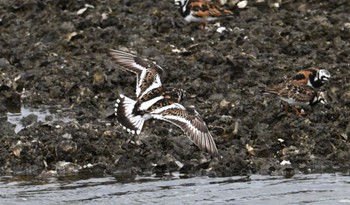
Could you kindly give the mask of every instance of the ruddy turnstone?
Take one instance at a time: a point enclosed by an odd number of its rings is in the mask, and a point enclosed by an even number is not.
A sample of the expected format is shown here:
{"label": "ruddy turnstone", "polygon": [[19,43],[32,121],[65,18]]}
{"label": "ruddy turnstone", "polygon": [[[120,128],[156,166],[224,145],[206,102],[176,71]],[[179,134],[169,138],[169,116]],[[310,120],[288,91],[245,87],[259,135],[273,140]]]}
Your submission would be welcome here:
{"label": "ruddy turnstone", "polygon": [[318,88],[322,86],[327,82],[328,82],[331,76],[328,70],[324,69],[314,68],[308,68],[310,69],[301,70],[295,75],[292,78],[288,79],[292,82],[301,84],[305,84],[310,86],[314,88]]}
{"label": "ruddy turnstone", "polygon": [[209,0],[175,0],[175,5],[179,6],[179,10],[182,17],[188,22],[194,22],[199,23],[204,25],[210,21],[212,21],[216,20],[220,18],[232,16],[233,14],[231,11],[220,8],[218,5],[213,2]]}
{"label": "ruddy turnstone", "polygon": [[115,113],[120,124],[129,132],[136,136],[140,134],[143,128],[145,121],[151,119],[156,119],[172,123],[182,129],[185,134],[201,149],[213,155],[218,153],[215,143],[205,123],[197,111],[192,107],[187,107],[180,104],[180,101],[184,98],[185,94],[184,90],[175,88],[171,89],[166,89],[162,84],[160,79],[163,69],[155,63],[150,61],[122,51],[110,49],[109,48],[108,53],[117,64],[121,65],[123,70],[135,73],[137,78],[136,87],[136,101],[121,94],[117,100],[115,106]]}
{"label": "ruddy turnstone", "polygon": [[[298,106],[299,107],[308,106],[308,105],[312,106],[320,102],[324,104],[326,103],[325,97],[323,92],[319,92],[319,93],[313,88],[307,85],[303,84],[296,83],[290,82],[284,82],[275,86],[267,87],[265,89],[265,93],[270,94],[276,95],[277,96],[283,101],[287,103],[292,106]],[[294,111],[299,115],[303,115],[302,114],[296,107],[294,107]],[[288,111],[288,107],[286,107],[286,111]]]}

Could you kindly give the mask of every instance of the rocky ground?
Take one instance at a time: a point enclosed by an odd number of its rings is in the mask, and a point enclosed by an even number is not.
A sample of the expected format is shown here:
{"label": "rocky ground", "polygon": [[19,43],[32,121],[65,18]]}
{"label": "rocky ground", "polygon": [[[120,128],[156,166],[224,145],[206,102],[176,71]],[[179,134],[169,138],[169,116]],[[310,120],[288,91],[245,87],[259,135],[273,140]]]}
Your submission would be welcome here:
{"label": "rocky ground", "polygon": [[[4,1],[0,2],[0,168],[1,175],[31,175],[38,176],[88,173],[132,178],[136,175],[165,174],[177,171],[190,175],[224,176],[256,174],[276,174],[289,176],[297,173],[348,171],[350,164],[349,140],[350,128],[350,77],[349,73],[350,45],[350,4],[348,0],[320,1],[282,0],[278,7],[271,1],[257,3],[251,0],[245,9],[229,8],[235,11],[235,16],[209,25],[202,31],[181,18],[172,1],[134,0],[76,1],[64,0],[52,1],[20,0]],[[108,48],[121,49],[155,61],[166,70],[163,80],[164,86],[184,88],[190,95],[183,104],[194,105],[207,123],[217,144],[221,157],[213,158],[194,147],[180,129],[166,123],[150,122],[142,135],[144,146],[137,146],[126,142],[130,135],[122,129],[113,116],[113,104],[119,92],[134,97],[135,77],[117,67],[105,53]],[[277,83],[301,69],[311,67],[327,68],[332,76],[329,84],[320,89],[326,90],[329,104],[306,108],[307,116],[301,117],[283,112],[280,101],[270,96],[261,95],[261,88],[267,85]],[[14,126],[8,122],[6,114],[23,106],[38,108],[46,107],[57,116],[68,117],[70,121],[56,120],[49,116],[41,123],[34,114],[19,121],[26,128],[15,134]],[[221,33],[217,31],[219,26],[227,28]]]}

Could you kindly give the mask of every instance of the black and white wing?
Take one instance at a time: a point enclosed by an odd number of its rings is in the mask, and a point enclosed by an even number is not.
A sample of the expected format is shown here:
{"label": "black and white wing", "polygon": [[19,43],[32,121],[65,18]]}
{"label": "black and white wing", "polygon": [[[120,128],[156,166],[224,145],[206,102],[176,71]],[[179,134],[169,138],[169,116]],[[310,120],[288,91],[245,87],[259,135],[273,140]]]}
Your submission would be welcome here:
{"label": "black and white wing", "polygon": [[181,128],[184,132],[200,149],[209,153],[213,155],[217,155],[218,151],[215,143],[212,136],[209,131],[205,123],[196,110],[192,107],[185,107],[177,103],[175,103],[170,105],[162,107],[153,111],[150,113],[153,118],[169,122]]}
{"label": "black and white wing", "polygon": [[115,114],[119,123],[130,133],[139,135],[141,133],[144,123],[147,119],[147,115],[138,115],[134,113],[134,109],[135,107],[136,101],[133,100],[123,95],[120,95],[115,104]]}
{"label": "black and white wing", "polygon": [[161,87],[162,85],[160,78],[162,73],[163,69],[155,63],[148,60],[140,58],[136,56],[119,50],[109,49],[108,53],[112,58],[114,62],[122,66],[124,70],[129,71],[136,74],[137,78],[136,90],[136,94],[137,98],[139,98],[146,94],[153,89]]}

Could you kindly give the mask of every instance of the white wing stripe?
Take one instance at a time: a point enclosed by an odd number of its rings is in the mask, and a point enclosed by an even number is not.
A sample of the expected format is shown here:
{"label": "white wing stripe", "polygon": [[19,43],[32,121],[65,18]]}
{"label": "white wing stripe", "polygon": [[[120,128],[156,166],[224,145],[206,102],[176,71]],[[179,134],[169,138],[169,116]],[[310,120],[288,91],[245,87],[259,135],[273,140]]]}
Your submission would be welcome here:
{"label": "white wing stripe", "polygon": [[[191,124],[191,122],[182,117],[169,115],[165,116],[161,115],[152,115],[153,118],[161,120],[167,121],[171,123],[173,123],[173,121],[179,121],[184,123],[187,124],[190,129],[194,132],[196,136],[200,135],[202,132],[196,128],[196,127]],[[182,126],[181,129],[183,129]]]}
{"label": "white wing stripe", "polygon": [[165,97],[161,96],[157,96],[159,97],[153,98],[150,100],[142,102],[139,107],[140,110],[146,110],[154,104],[160,100],[161,100]]}
{"label": "white wing stripe", "polygon": [[[162,86],[161,82],[160,84],[156,82],[153,82],[152,85],[147,88],[142,94],[140,93],[136,93],[137,97],[138,95],[140,99],[141,98],[150,91],[156,88],[158,88]],[[139,92],[141,92],[140,86],[138,86]]]}
{"label": "white wing stripe", "polygon": [[177,103],[176,103],[166,106],[161,107],[151,112],[151,114],[158,114],[166,110],[171,109],[177,109],[186,110],[185,107],[184,107],[181,105]]}

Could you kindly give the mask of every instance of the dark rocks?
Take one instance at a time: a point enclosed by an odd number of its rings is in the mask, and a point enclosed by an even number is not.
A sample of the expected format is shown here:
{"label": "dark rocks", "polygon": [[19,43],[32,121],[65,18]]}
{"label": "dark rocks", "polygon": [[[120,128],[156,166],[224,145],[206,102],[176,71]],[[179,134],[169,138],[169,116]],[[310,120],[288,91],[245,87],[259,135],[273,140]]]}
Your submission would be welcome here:
{"label": "dark rocks", "polygon": [[[166,174],[179,171],[190,176],[198,175],[219,176],[246,175],[253,173],[290,176],[299,172],[345,171],[349,169],[350,100],[349,47],[350,31],[348,13],[350,6],[347,1],[335,1],[309,4],[296,1],[283,2],[277,6],[268,2],[250,3],[233,18],[220,21],[220,26],[227,28],[220,33],[215,30],[219,27],[210,23],[205,30],[198,30],[183,21],[172,2],[161,1],[156,4],[152,1],[106,1],[89,6],[82,14],[77,13],[90,2],[61,0],[36,2],[8,1],[5,6],[0,6],[0,74],[0,174],[54,176],[87,173],[98,175],[113,175],[120,181],[134,179],[137,175]],[[136,52],[142,57],[157,61],[164,69],[163,84],[170,87],[181,87],[187,91],[189,98],[184,101],[185,106],[194,104],[212,132],[221,156],[216,159],[202,152],[177,128],[166,123],[149,122],[142,135],[143,147],[126,142],[131,137],[117,124],[113,111],[114,101],[120,92],[134,98],[135,78],[112,63],[106,53],[107,47]],[[328,69],[332,76],[329,84],[321,89],[327,91],[329,105],[304,109],[308,115],[301,118],[291,113],[285,113],[277,99],[261,95],[261,87],[278,82],[292,75],[298,70],[309,67],[320,67]],[[20,110],[21,106],[38,107],[50,106],[56,113],[46,117],[44,123],[34,114],[20,120],[25,129],[14,133],[15,126],[7,122],[6,112]]]}
{"label": "dark rocks", "polygon": [[22,118],[20,121],[24,127],[30,126],[32,124],[36,122],[37,122],[38,118],[37,115],[33,114],[29,114],[28,116]]}

